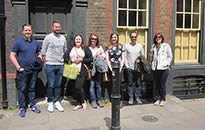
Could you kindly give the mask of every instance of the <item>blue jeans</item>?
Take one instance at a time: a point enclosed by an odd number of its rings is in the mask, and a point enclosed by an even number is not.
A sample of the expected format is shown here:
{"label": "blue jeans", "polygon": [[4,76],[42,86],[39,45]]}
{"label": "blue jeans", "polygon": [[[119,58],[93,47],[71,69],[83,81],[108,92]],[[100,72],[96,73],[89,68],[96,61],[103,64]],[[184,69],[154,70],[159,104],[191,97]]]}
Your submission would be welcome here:
{"label": "blue jeans", "polygon": [[[100,77],[100,73],[96,73],[94,78],[93,76],[90,82],[90,98],[91,102],[95,100],[95,98],[98,102],[98,100],[101,100],[101,92]],[[97,100],[95,96],[95,85],[97,90],[96,91]]]}
{"label": "blue jeans", "polygon": [[156,99],[160,101],[162,100],[165,101],[166,99],[166,82],[168,77],[169,71],[169,69],[165,69],[167,70],[158,70],[154,71],[154,76],[156,91]]}
{"label": "blue jeans", "polygon": [[[60,101],[61,89],[61,84],[63,71],[64,69],[64,65],[46,65],[46,70],[48,85],[47,94],[48,98],[48,102],[59,101]],[[54,97],[55,95],[55,99]]]}
{"label": "blue jeans", "polygon": [[25,97],[25,93],[27,90],[28,87],[28,95],[30,107],[31,107],[36,104],[35,99],[35,87],[37,76],[37,71],[29,72],[23,71],[21,72],[17,72],[17,85],[16,83],[17,87],[18,97],[19,108],[25,108],[26,106]]}
{"label": "blue jeans", "polygon": [[[133,99],[133,90],[132,86],[133,82],[133,77],[134,73],[138,73],[136,71],[131,69],[127,69],[127,73],[128,87],[128,94],[130,99]],[[135,94],[135,98],[140,98],[141,96],[141,86],[140,79],[140,75],[136,76],[138,77],[134,77],[137,78],[137,84]]]}

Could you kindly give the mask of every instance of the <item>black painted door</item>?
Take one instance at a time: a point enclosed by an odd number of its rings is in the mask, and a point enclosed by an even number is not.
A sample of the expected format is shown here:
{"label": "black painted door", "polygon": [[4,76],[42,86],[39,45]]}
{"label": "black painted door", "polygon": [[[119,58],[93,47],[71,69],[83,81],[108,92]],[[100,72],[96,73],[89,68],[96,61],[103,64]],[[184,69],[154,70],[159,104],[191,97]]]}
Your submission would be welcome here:
{"label": "black painted door", "polygon": [[72,0],[29,0],[29,21],[30,23],[33,27],[33,37],[38,40],[41,45],[43,39],[48,33],[52,32],[52,21],[55,20],[59,20],[61,23],[62,33],[67,39],[68,45],[69,47],[72,43],[73,25],[73,15]]}

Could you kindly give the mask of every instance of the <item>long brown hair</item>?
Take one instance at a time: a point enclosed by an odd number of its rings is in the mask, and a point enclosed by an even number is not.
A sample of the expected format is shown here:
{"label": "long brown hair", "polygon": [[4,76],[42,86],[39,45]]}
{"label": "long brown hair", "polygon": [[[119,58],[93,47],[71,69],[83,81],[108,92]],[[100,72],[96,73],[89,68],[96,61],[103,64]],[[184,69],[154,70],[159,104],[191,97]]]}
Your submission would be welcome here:
{"label": "long brown hair", "polygon": [[112,45],[113,47],[111,40],[113,35],[116,35],[117,37],[117,44],[118,48],[120,45],[119,40],[119,36],[117,32],[112,32],[114,33],[111,33],[110,37],[110,41],[111,45],[109,46],[109,50],[112,49]]}
{"label": "long brown hair", "polygon": [[82,44],[81,45],[82,49],[84,49],[84,43],[83,36],[79,34],[76,34],[73,41],[73,45],[76,46],[75,41],[76,37],[79,36],[80,36],[82,40]]}
{"label": "long brown hair", "polygon": [[89,37],[88,44],[87,43],[88,47],[91,46],[91,42],[92,36],[96,36],[97,38],[96,46],[99,48],[100,46],[99,42],[99,38],[98,34],[94,33],[91,33]]}
{"label": "long brown hair", "polygon": [[162,34],[160,33],[156,33],[154,36],[153,40],[154,44],[157,44],[156,40],[159,36],[160,37],[162,38],[162,44],[164,42],[164,38]]}

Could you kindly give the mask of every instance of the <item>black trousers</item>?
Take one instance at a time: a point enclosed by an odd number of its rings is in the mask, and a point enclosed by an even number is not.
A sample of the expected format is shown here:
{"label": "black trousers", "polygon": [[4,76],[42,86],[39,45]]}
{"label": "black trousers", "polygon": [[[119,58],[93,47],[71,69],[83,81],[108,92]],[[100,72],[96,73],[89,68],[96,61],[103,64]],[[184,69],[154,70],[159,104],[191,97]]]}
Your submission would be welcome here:
{"label": "black trousers", "polygon": [[74,90],[75,99],[77,100],[77,105],[82,105],[84,103],[85,97],[84,84],[85,86],[86,77],[84,76],[79,75],[75,81]]}

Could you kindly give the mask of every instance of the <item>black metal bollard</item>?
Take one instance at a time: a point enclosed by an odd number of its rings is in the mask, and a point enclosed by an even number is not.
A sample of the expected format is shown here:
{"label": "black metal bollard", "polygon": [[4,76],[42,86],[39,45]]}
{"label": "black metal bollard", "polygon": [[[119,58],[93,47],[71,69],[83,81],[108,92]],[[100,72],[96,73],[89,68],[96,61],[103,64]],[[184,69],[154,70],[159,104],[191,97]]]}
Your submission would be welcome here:
{"label": "black metal bollard", "polygon": [[120,90],[120,82],[119,71],[120,65],[118,64],[114,65],[112,65],[113,72],[112,73],[112,92],[111,96],[112,108],[112,119],[111,130],[119,130],[121,129],[120,122],[120,97],[121,99]]}

